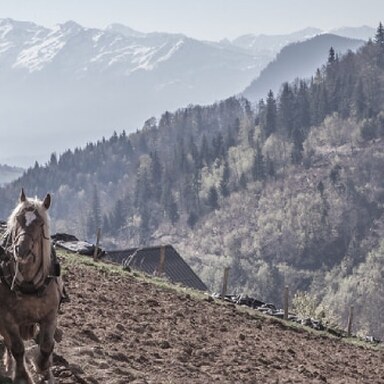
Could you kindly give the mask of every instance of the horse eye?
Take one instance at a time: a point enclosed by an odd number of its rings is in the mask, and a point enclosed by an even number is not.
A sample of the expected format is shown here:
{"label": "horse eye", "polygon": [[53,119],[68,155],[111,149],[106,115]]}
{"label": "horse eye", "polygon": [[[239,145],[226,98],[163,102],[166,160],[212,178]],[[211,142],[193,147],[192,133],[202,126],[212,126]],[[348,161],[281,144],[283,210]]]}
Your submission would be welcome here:
{"label": "horse eye", "polygon": [[23,226],[25,226],[25,219],[24,215],[20,215],[22,216],[17,216],[16,219],[19,224]]}

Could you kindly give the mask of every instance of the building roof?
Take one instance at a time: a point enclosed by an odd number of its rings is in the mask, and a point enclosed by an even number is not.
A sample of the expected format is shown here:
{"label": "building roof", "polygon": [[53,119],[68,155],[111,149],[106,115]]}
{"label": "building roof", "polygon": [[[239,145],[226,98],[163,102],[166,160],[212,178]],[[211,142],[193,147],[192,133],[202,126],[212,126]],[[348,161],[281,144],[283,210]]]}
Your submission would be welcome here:
{"label": "building roof", "polygon": [[178,283],[191,288],[204,291],[208,290],[206,286],[179,254],[171,245],[166,245],[164,246],[157,246],[145,248],[135,248],[124,250],[108,251],[105,257],[115,262],[121,263],[133,269],[138,270],[151,275],[163,275],[173,283]]}

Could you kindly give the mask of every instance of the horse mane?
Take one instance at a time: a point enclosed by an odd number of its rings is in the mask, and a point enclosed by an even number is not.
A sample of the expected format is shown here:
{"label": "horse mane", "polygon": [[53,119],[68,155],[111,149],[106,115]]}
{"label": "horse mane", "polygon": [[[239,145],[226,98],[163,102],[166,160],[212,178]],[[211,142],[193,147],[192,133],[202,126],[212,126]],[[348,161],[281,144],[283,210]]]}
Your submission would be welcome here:
{"label": "horse mane", "polygon": [[17,220],[18,214],[19,216],[24,209],[34,209],[39,215],[42,219],[44,223],[43,228],[43,237],[42,241],[43,247],[42,251],[43,255],[43,274],[48,276],[51,262],[51,252],[50,229],[50,219],[47,210],[43,205],[43,202],[36,197],[34,199],[28,198],[24,201],[19,203],[12,212],[9,217],[7,221],[7,229],[10,234],[13,228],[18,225]]}

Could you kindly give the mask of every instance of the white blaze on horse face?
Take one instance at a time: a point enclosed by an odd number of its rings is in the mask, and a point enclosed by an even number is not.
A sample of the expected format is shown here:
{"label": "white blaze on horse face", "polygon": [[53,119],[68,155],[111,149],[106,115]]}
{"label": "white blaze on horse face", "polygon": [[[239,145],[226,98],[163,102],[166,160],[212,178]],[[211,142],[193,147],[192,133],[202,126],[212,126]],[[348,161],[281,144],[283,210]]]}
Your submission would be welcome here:
{"label": "white blaze on horse face", "polygon": [[38,217],[35,215],[36,214],[30,211],[27,211],[25,214],[26,226],[28,226],[32,224],[32,222]]}

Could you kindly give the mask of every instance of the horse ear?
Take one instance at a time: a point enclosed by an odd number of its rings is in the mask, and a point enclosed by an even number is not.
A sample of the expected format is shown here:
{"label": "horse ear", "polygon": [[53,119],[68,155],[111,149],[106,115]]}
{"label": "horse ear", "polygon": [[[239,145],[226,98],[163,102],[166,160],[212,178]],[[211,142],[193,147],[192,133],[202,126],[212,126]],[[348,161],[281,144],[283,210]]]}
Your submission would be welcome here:
{"label": "horse ear", "polygon": [[25,202],[26,200],[26,198],[25,193],[23,188],[22,187],[21,192],[19,200],[20,198],[20,202]]}
{"label": "horse ear", "polygon": [[43,202],[43,206],[44,206],[46,210],[48,210],[50,206],[51,202],[51,195],[48,193],[45,198]]}

